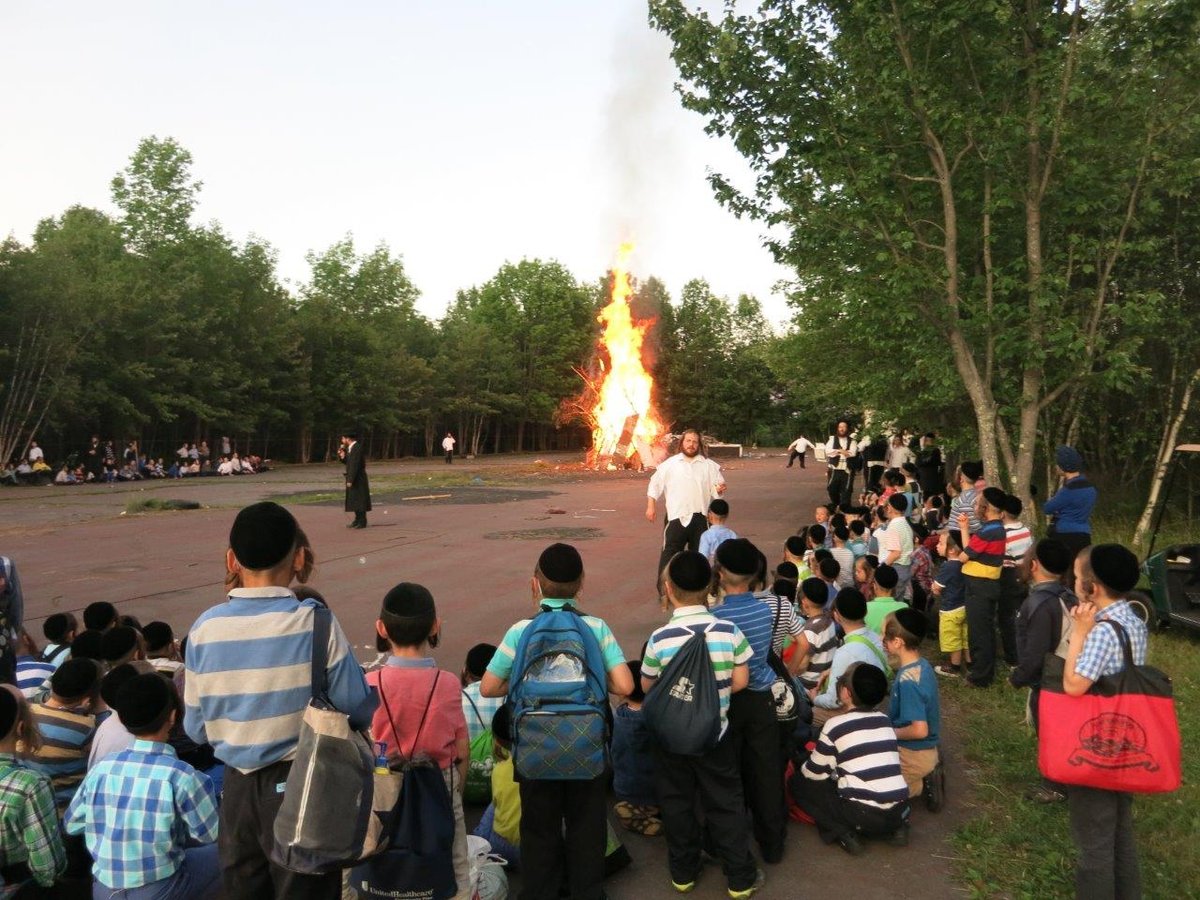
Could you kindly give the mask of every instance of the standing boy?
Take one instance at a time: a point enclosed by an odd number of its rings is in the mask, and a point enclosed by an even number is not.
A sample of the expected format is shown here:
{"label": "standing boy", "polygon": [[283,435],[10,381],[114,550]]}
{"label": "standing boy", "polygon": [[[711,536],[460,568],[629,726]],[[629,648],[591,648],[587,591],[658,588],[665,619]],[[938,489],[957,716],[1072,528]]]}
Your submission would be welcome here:
{"label": "standing boy", "polygon": [[956,677],[963,673],[963,654],[968,648],[968,634],[965,603],[965,583],[962,575],[961,544],[960,531],[948,530],[940,534],[937,553],[945,560],[939,568],[932,586],[932,592],[939,601],[939,646],[941,651],[949,656],[949,663],[935,666],[935,673],[945,676]]}
{"label": "standing boy", "polygon": [[864,620],[867,628],[876,634],[882,634],[884,620],[890,614],[898,610],[910,608],[908,604],[895,598],[894,594],[898,581],[898,576],[893,566],[882,564],[876,568],[874,575],[875,595],[867,604],[867,612]]}
{"label": "standing boy", "polygon": [[1006,535],[1001,518],[1006,496],[998,487],[986,487],[983,492],[983,520],[976,533],[971,533],[969,515],[961,512],[954,524],[958,527],[965,550],[962,572],[965,583],[965,602],[969,637],[970,665],[967,681],[972,687],[989,687],[995,677],[997,612],[1000,596],[1000,577],[1004,556]]}
{"label": "standing boy", "polygon": [[[231,529],[225,564],[242,586],[230,590],[227,601],[205,611],[192,626],[186,648],[184,730],[196,744],[211,743],[217,758],[226,765],[220,816],[220,855],[226,900],[332,900],[340,895],[341,874],[309,875],[289,871],[270,861],[274,824],[298,744],[302,719],[310,698],[315,599],[298,600],[288,586],[309,560],[296,520],[284,507],[269,501],[251,505],[238,512]],[[376,703],[336,617],[331,621],[327,652],[326,681],[333,706],[349,715],[351,728],[366,729]]]}
{"label": "standing boy", "polygon": [[1023,505],[1021,500],[1013,495],[1006,495],[1002,518],[1005,531],[1005,555],[1000,578],[999,625],[1001,644],[1005,660],[1010,666],[1016,666],[1018,659],[1016,628],[1017,612],[1025,598],[1027,588],[1020,576],[1020,570],[1033,541],[1030,530],[1021,520]]}
{"label": "standing boy", "polygon": [[[607,780],[604,774],[588,780],[530,780],[517,775],[521,804],[520,841],[523,868],[537,877],[527,879],[521,894],[522,900],[550,900],[557,897],[564,870],[571,897],[581,900],[601,900],[607,833],[606,804]],[[560,543],[547,547],[540,556],[531,580],[533,605],[544,611],[565,610],[581,617],[590,635],[598,644],[605,672],[586,673],[606,683],[610,692],[622,698],[632,692],[632,676],[609,626],[602,619],[581,613],[577,605],[584,578],[582,559],[575,547]],[[509,628],[487,668],[479,691],[487,698],[507,695],[520,639],[533,620],[524,618]],[[520,732],[514,735],[520,755]]]}
{"label": "standing boy", "polygon": [[[754,653],[736,625],[716,618],[705,605],[712,572],[706,559],[698,553],[681,552],[668,565],[665,587],[672,610],[671,620],[649,637],[641,671],[642,686],[648,694],[672,659],[694,634],[703,632],[719,695],[720,737],[716,746],[701,756],[681,756],[657,749],[656,783],[667,839],[671,877],[675,890],[684,894],[693,890],[702,866],[702,834],[706,828],[722,864],[730,898],[750,898],[760,882],[750,850],[741,779],[735,751],[728,732],[728,712],[732,694],[742,691],[751,680],[747,664]],[[696,815],[697,801],[704,812],[704,828]]]}
{"label": "standing boy", "polygon": [[725,524],[729,514],[729,507],[728,502],[718,497],[710,502],[707,514],[708,529],[701,535],[698,551],[706,557],[711,565],[715,558],[717,549],[723,541],[737,538],[737,534]]}

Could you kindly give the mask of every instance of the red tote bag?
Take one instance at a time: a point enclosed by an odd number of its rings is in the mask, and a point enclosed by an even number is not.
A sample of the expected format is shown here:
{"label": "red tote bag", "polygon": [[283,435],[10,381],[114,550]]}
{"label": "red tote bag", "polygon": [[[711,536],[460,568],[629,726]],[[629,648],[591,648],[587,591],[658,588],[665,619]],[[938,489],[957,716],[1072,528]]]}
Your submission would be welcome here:
{"label": "red tote bag", "polygon": [[1098,625],[1111,625],[1118,633],[1125,659],[1125,669],[1116,675],[1101,676],[1083,697],[1068,696],[1063,689],[1064,659],[1048,654],[1044,668],[1039,700],[1039,768],[1046,778],[1060,783],[1128,793],[1156,793],[1176,790],[1181,784],[1181,744],[1170,678],[1150,666],[1135,666],[1129,637],[1123,626],[1112,620],[1102,620]]}

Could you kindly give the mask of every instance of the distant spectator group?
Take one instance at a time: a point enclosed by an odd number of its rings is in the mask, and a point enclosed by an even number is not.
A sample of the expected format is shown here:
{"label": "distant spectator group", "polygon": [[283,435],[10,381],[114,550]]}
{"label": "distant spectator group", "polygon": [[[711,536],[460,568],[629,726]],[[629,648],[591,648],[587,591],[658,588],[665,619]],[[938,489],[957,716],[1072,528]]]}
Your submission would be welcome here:
{"label": "distant spectator group", "polygon": [[220,437],[220,454],[212,454],[207,441],[181,443],[169,464],[163,457],[153,458],[140,449],[138,440],[129,440],[119,455],[112,440],[102,441],[98,435],[93,435],[89,443],[79,452],[70,454],[56,469],[46,461],[44,451],[36,441],[31,441],[25,455],[18,460],[5,463],[0,472],[0,483],[12,485],[67,485],[126,482],[153,479],[174,479],[195,476],[220,476],[254,474],[269,468],[270,462],[255,454],[239,454],[228,436]]}

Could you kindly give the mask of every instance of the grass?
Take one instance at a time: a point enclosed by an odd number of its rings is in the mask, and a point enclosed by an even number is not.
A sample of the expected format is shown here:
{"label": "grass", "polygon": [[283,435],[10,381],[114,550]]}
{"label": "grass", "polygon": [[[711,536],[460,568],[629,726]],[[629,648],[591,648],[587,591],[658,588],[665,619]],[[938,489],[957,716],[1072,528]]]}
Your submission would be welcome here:
{"label": "grass", "polygon": [[148,512],[200,509],[202,505],[196,501],[158,498],[139,498],[128,501],[125,508],[125,514],[132,515]]}
{"label": "grass", "polygon": [[[1023,722],[1026,693],[1000,685],[986,691],[974,691],[952,679],[941,684],[948,715],[962,741],[969,771],[959,780],[973,782],[977,813],[954,836],[961,879],[970,897],[1033,900],[1073,896],[1074,851],[1064,805],[1044,806],[1023,800],[1023,792],[1038,781],[1036,739]],[[1146,898],[1200,897],[1200,742],[1200,636],[1179,629],[1151,634],[1149,663],[1171,675],[1184,750],[1184,785],[1173,794],[1137,796],[1133,808]],[[1093,542],[1128,542],[1131,519],[1116,515],[1097,521]],[[1197,540],[1197,526],[1176,518],[1159,534],[1158,547]]]}

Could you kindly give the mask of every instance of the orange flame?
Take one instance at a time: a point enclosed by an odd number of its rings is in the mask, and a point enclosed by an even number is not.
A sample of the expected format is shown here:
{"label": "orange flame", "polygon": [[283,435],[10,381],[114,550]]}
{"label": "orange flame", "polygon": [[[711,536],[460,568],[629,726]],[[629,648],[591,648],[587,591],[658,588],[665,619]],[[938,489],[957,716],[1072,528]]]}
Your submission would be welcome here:
{"label": "orange flame", "polygon": [[[632,290],[627,265],[634,245],[626,242],[620,246],[613,269],[613,283],[610,301],[597,318],[604,326],[600,344],[608,361],[607,367],[600,359],[600,375],[587,386],[595,393],[596,401],[587,415],[593,427],[593,446],[588,456],[589,465],[597,466],[607,460],[618,465],[635,452],[634,439],[653,444],[664,430],[653,405],[654,381],[643,365],[642,351],[644,339],[655,320],[634,321],[630,305]],[[627,425],[635,415],[636,422],[630,434]]]}

